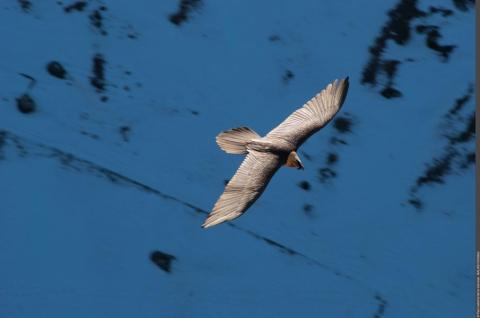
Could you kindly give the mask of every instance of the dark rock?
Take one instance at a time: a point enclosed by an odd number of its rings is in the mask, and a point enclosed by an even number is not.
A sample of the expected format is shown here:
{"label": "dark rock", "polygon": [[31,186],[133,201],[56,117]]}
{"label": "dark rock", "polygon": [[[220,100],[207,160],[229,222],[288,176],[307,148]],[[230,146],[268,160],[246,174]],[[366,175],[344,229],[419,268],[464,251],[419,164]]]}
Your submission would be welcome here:
{"label": "dark rock", "polygon": [[30,1],[28,0],[18,0],[19,3],[23,11],[28,12],[31,10],[32,5]]}
{"label": "dark rock", "polygon": [[434,14],[436,13],[440,13],[443,17],[447,17],[453,15],[453,10],[447,9],[446,8],[430,6],[429,9],[430,13]]}
{"label": "dark rock", "polygon": [[[466,116],[464,108],[473,93],[473,86],[469,85],[467,94],[457,99],[451,109],[445,114],[444,118],[446,122],[444,126],[447,132],[443,135],[448,141],[444,149],[443,154],[434,158],[431,163],[427,164],[424,173],[416,179],[415,185],[411,187],[409,203],[418,209],[422,207],[422,202],[417,194],[422,186],[434,184],[444,184],[446,176],[454,173],[458,174],[464,170],[475,164],[475,151],[470,150],[475,138],[475,110]],[[457,129],[459,122],[465,125],[463,129]]]}
{"label": "dark rock", "polygon": [[329,180],[336,177],[337,175],[337,174],[333,169],[329,168],[322,168],[318,170],[319,174],[319,181],[322,183],[324,183]]}
{"label": "dark rock", "polygon": [[408,203],[418,210],[422,209],[423,205],[422,201],[419,200],[421,199],[416,198],[412,198],[408,200]]}
{"label": "dark rock", "polygon": [[392,87],[386,87],[381,91],[381,95],[386,98],[389,99],[394,98],[398,98],[402,96],[402,93],[396,89]]}
{"label": "dark rock", "polygon": [[0,130],[0,160],[6,159],[5,158],[4,154],[3,149],[6,143],[7,132],[2,130]]}
{"label": "dark rock", "polygon": [[468,152],[464,157],[460,165],[461,170],[462,169],[466,169],[471,165],[475,165],[476,156],[475,152]]}
{"label": "dark rock", "polygon": [[66,13],[69,13],[73,11],[78,11],[80,12],[84,10],[87,5],[87,2],[85,1],[77,1],[63,8]]}
{"label": "dark rock", "polygon": [[452,0],[456,8],[461,11],[467,11],[471,8],[473,8],[475,4],[475,0]]}
{"label": "dark rock", "polygon": [[280,36],[276,35],[270,35],[272,36],[268,36],[270,37],[268,38],[270,42],[279,42],[281,40]]}
{"label": "dark rock", "polygon": [[385,60],[384,62],[383,60],[382,67],[383,71],[385,72],[389,80],[393,80],[397,72],[398,66],[402,63],[398,60]]}
{"label": "dark rock", "polygon": [[90,81],[91,85],[95,87],[99,92],[103,92],[105,89],[105,66],[106,62],[102,55],[100,54],[96,54],[93,58],[93,65],[92,69],[93,75],[94,76],[90,77]]}
{"label": "dark rock", "polygon": [[451,153],[446,153],[448,154],[439,159],[434,159],[433,164],[427,165],[427,168],[423,176],[419,177],[416,182],[417,186],[421,186],[427,184],[437,183],[444,184],[444,176],[450,172],[452,160],[454,155]]}
{"label": "dark rock", "polygon": [[449,138],[451,144],[461,143],[465,143],[473,139],[475,135],[475,113],[472,113],[470,117],[464,130],[460,132],[456,135]]}
{"label": "dark rock", "polygon": [[103,35],[107,35],[107,33],[104,29],[103,24],[103,17],[100,11],[101,10],[95,10],[89,15],[90,21],[94,28],[98,29],[101,34]]}
{"label": "dark rock", "polygon": [[425,13],[417,8],[417,0],[401,0],[397,6],[388,12],[389,20],[382,28],[379,36],[375,40],[373,45],[369,49],[371,55],[369,60],[363,70],[361,82],[363,84],[370,84],[374,86],[377,84],[377,79],[378,75],[382,69],[383,59],[383,54],[387,46],[388,41],[393,40],[399,45],[405,45],[410,40],[411,34],[410,25],[412,20],[426,15]]}
{"label": "dark rock", "polygon": [[169,17],[169,21],[177,26],[179,26],[185,22],[188,21],[190,12],[195,9],[197,9],[202,5],[202,1],[200,0],[181,0],[179,4],[179,6],[177,12],[170,15]]}
{"label": "dark rock", "polygon": [[176,260],[176,257],[172,255],[165,253],[161,252],[157,250],[158,251],[153,251],[150,255],[150,260],[161,269],[167,273],[171,273],[171,264],[173,260]]}
{"label": "dark rock", "polygon": [[47,64],[47,70],[49,74],[56,77],[61,79],[65,79],[67,73],[65,69],[60,63],[56,61],[52,61]]}
{"label": "dark rock", "polygon": [[375,294],[375,298],[378,302],[378,305],[377,310],[373,317],[374,318],[381,318],[384,316],[386,308],[388,303],[381,295],[377,294],[376,296]]}
{"label": "dark rock", "polygon": [[130,140],[131,127],[127,126],[121,126],[119,129],[119,131],[124,141],[127,142]]}
{"label": "dark rock", "polygon": [[22,113],[27,114],[31,113],[35,111],[37,106],[36,105],[35,101],[31,98],[31,96],[26,93],[16,99],[17,105],[18,110]]}
{"label": "dark rock", "polygon": [[287,83],[294,78],[295,75],[294,74],[292,71],[287,69],[284,73],[282,77],[282,79],[284,83]]}
{"label": "dark rock", "polygon": [[307,181],[300,181],[302,182],[298,183],[298,186],[302,189],[306,191],[309,191],[311,188],[311,186],[309,182]]}
{"label": "dark rock", "polygon": [[351,119],[348,118],[343,116],[337,116],[333,123],[333,127],[340,133],[347,133],[351,132],[351,128],[353,124]]}
{"label": "dark rock", "polygon": [[90,138],[91,138],[95,140],[99,140],[100,138],[97,134],[88,132],[86,131],[81,130],[80,132],[81,134],[89,137]]}
{"label": "dark rock", "polygon": [[338,155],[334,153],[330,153],[327,155],[327,159],[326,161],[327,165],[331,165],[335,164],[338,160]]}
{"label": "dark rock", "polygon": [[436,51],[446,62],[450,55],[456,47],[455,45],[443,45],[439,44],[439,41],[442,37],[437,26],[429,25],[418,25],[416,28],[417,32],[421,34],[426,34],[426,46],[432,50]]}
{"label": "dark rock", "polygon": [[330,144],[335,145],[346,145],[348,144],[345,140],[338,138],[334,136],[330,138]]}
{"label": "dark rock", "polygon": [[456,100],[453,107],[450,109],[449,114],[450,115],[454,115],[458,113],[472,97],[473,93],[473,85],[469,85],[469,87],[466,94],[463,96],[457,99]]}
{"label": "dark rock", "polygon": [[314,207],[313,205],[307,203],[305,204],[304,204],[302,208],[305,214],[310,215],[312,214]]}

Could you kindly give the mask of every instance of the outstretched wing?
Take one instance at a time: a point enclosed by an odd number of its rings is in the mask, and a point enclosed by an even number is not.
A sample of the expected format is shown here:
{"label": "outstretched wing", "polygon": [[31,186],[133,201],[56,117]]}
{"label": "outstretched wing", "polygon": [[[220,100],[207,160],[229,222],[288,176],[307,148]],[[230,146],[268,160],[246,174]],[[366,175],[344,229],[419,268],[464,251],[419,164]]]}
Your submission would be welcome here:
{"label": "outstretched wing", "polygon": [[231,180],[228,183],[223,193],[215,204],[213,209],[201,227],[207,228],[238,217],[243,213],[254,203],[264,190],[272,177],[281,165],[280,158],[276,155],[272,153],[253,151],[251,150],[246,157]]}
{"label": "outstretched wing", "polygon": [[348,77],[341,80],[336,80],[330,84],[324,89],[300,108],[294,112],[285,120],[279,125],[267,134],[266,138],[272,141],[276,139],[286,140],[291,143],[298,149],[304,141],[327,124],[339,110],[343,103],[346,97],[349,85]]}

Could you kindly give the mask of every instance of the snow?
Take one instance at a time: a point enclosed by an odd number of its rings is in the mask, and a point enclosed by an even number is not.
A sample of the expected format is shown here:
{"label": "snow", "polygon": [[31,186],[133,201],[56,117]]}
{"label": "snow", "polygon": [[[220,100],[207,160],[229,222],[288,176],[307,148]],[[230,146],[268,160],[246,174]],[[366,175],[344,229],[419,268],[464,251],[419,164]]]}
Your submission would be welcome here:
{"label": "snow", "polygon": [[[449,150],[446,135],[462,132],[475,107],[472,97],[452,120],[444,116],[474,82],[474,10],[460,11],[449,1],[419,1],[417,8],[426,11],[433,5],[454,10],[452,16],[431,15],[413,20],[411,38],[405,46],[389,41],[382,58],[400,60],[393,86],[402,92],[402,97],[387,99],[378,93],[387,80],[382,74],[377,86],[361,85],[362,71],[369,58],[368,50],[389,18],[386,13],[397,5],[397,1],[263,1],[204,1],[177,27],[167,17],[178,10],[178,1],[91,1],[83,11],[64,12],[65,3],[34,1],[26,12],[15,0],[0,6],[1,36],[5,44],[0,53],[0,204],[0,317],[62,316],[75,317],[226,317],[276,317],[321,315],[331,317],[464,317],[474,312],[474,167],[459,168],[457,161],[474,147],[473,140],[453,146],[459,153],[441,182],[421,186],[415,195],[424,203],[420,210],[408,203],[412,187],[430,164]],[[214,138],[218,132],[245,124],[263,135],[334,79],[349,75],[351,83],[347,100],[339,116],[351,121],[351,132],[340,132],[332,123],[304,144],[299,152],[306,170],[280,169],[261,198],[240,218],[204,231],[200,225],[243,158],[220,152]],[[457,45],[446,62],[425,45],[425,36],[414,31],[417,24],[435,24],[443,36],[438,43]],[[94,55],[101,54],[105,60],[105,91],[97,91],[91,84]],[[37,111],[27,115],[16,110],[16,98],[27,92],[37,103]],[[148,258],[156,250],[173,255],[170,272],[163,271]],[[69,72],[64,81],[49,74],[45,65],[55,59]],[[318,180],[320,168],[331,168],[337,175],[323,183]],[[95,9],[102,15],[102,28],[94,27],[89,17]],[[338,162],[326,164],[328,153],[337,154]],[[18,73],[34,76],[36,84],[29,90],[29,80]],[[311,184],[308,192],[297,186],[302,180]],[[346,144],[330,142],[332,138],[342,139]]]}

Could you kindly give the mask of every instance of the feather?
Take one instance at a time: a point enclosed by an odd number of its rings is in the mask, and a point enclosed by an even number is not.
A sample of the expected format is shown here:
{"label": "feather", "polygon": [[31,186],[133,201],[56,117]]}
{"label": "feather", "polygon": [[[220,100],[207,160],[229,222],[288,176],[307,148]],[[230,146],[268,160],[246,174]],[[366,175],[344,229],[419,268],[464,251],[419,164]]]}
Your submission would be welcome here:
{"label": "feather", "polygon": [[258,134],[249,128],[247,127],[239,127],[221,133],[216,137],[216,141],[220,148],[226,152],[232,154],[246,154],[247,152],[246,146],[249,141],[256,138],[261,138]]}
{"label": "feather", "polygon": [[257,199],[263,192],[271,178],[282,164],[279,156],[273,153],[250,151],[232,178],[227,185],[223,193],[215,204],[213,209],[201,227],[207,228],[220,223],[236,218],[246,211]]}
{"label": "feather", "polygon": [[335,115],[339,111],[345,100],[348,91],[349,83],[348,78],[340,80],[336,80],[328,85],[327,87],[306,103],[299,109],[294,112],[279,125],[267,134],[266,139],[271,141],[280,140],[287,141],[294,145],[294,150],[299,148],[304,141],[327,124]]}

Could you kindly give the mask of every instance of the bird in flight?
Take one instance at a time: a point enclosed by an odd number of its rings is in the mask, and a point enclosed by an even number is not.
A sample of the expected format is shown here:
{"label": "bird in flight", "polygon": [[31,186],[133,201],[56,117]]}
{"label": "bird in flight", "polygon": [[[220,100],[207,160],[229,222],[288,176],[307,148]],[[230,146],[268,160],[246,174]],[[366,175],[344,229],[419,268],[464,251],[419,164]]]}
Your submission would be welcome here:
{"label": "bird in flight", "polygon": [[241,127],[222,132],[216,137],[216,141],[220,148],[230,154],[243,154],[247,155],[235,174],[227,184],[223,193],[217,201],[202,226],[204,229],[236,218],[243,214],[261,195],[272,177],[281,166],[303,169],[303,165],[297,153],[298,148],[312,135],[326,125],[337,113],[345,101],[349,85],[348,76],[344,79],[336,80],[331,83],[324,89],[300,108],[295,111],[280,124],[266,135],[262,137],[248,127]]}

